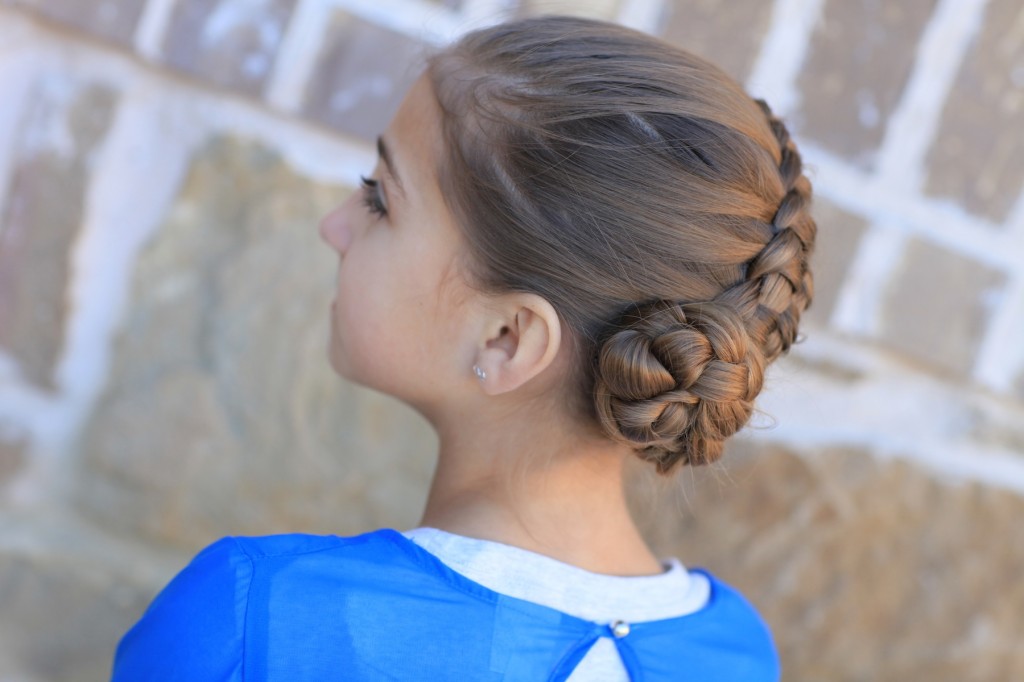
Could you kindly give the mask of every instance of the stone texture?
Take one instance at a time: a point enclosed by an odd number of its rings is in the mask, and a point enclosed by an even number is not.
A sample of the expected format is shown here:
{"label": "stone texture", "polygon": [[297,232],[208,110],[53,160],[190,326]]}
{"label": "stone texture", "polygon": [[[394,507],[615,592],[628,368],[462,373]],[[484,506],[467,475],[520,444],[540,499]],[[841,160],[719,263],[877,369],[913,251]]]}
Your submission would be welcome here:
{"label": "stone texture", "polygon": [[745,82],[758,55],[763,38],[771,17],[772,3],[755,0],[730,1],[720,0],[669,0],[665,6],[665,16],[662,23],[661,35],[684,48],[708,59],[717,64],[741,83]]}
{"label": "stone texture", "polygon": [[[115,644],[160,587],[200,547],[223,534],[292,531],[347,533],[416,523],[426,492],[436,437],[418,416],[387,397],[347,384],[334,375],[325,357],[327,307],[337,261],[316,237],[316,222],[345,192],[305,178],[261,145],[229,138],[215,141],[198,155],[164,223],[140,256],[106,385],[66,461],[73,498],[39,496],[20,518],[11,500],[46,443],[66,425],[67,410],[28,414],[16,403],[21,380],[49,388],[64,342],[72,247],[78,237],[91,173],[118,104],[116,92],[40,72],[12,134],[0,107],[0,165],[8,170],[0,228],[0,681],[105,680]],[[830,449],[804,454],[736,440],[720,467],[687,471],[663,493],[642,477],[634,491],[647,534],[659,552],[710,568],[746,593],[762,610],[778,638],[787,680],[930,680],[955,682],[1024,680],[1024,653],[1019,644],[1024,603],[1021,496],[992,486],[944,483],[915,464],[880,461],[861,451]],[[1024,372],[1016,380],[1017,401],[964,382],[1003,276],[978,263],[925,242],[912,242],[882,305],[881,340],[906,354],[908,377],[949,371],[964,440],[1024,456]],[[935,3],[827,2],[799,82],[803,105],[788,122],[859,165],[869,164],[911,67],[919,33]],[[928,162],[927,193],[959,202],[976,214],[1001,223],[1021,190],[1021,14],[1015,0],[989,0],[982,27],[952,88]],[[414,40],[337,12],[303,103],[305,115],[349,135],[370,138],[384,128],[426,50]],[[212,98],[261,92],[293,4],[266,0],[174,0],[165,57],[170,65],[205,79]],[[21,45],[47,50],[59,39],[62,53],[92,52],[83,32],[126,45],[135,31],[143,0],[0,0],[0,26],[0,89],[16,74]],[[759,48],[773,3],[672,0],[660,33],[746,79]],[[816,299],[807,320],[826,322],[864,227],[862,220],[817,197]],[[860,391],[878,377],[874,362],[839,363],[834,351],[807,357],[798,351],[780,360],[802,373]],[[609,17],[616,3],[557,2],[547,8]],[[87,67],[118,80],[122,71],[89,59]],[[860,356],[876,357],[870,341],[847,339]],[[61,532],[38,534],[36,518],[48,515]],[[129,69],[142,87],[160,86],[150,73]],[[110,528],[117,542],[95,544],[96,527]],[[866,424],[855,414],[841,414],[847,429]],[[443,12],[458,0],[426,0]],[[77,277],[102,269],[102,257]],[[31,420],[38,443],[22,427]]]}
{"label": "stone texture", "polygon": [[175,7],[164,43],[165,60],[168,64],[212,83],[250,94],[258,94],[264,85],[296,0],[260,0],[244,2],[237,0],[180,0]]}
{"label": "stone texture", "polygon": [[998,222],[1003,221],[1024,190],[1024,43],[1024,6],[1017,0],[993,0],[986,7],[984,25],[976,36],[947,99],[940,124],[927,160],[930,171],[926,186],[928,193],[956,199],[969,210]]}
{"label": "stone texture", "polygon": [[335,12],[325,44],[305,94],[305,111],[309,116],[342,132],[365,139],[372,139],[382,132],[399,106],[405,92],[422,70],[426,49],[424,44],[406,36],[366,22],[343,12]]}
{"label": "stone texture", "polygon": [[163,227],[138,259],[130,308],[116,346],[109,386],[83,436],[83,466],[77,498],[80,509],[108,529],[194,550],[227,533],[264,534],[282,531],[357,533],[372,527],[414,525],[422,510],[437,440],[428,424],[395,400],[344,382],[333,373],[326,356],[329,310],[337,263],[335,254],[318,239],[317,223],[346,193],[339,188],[319,185],[296,174],[272,152],[254,143],[222,137],[212,142],[196,158]]}
{"label": "stone texture", "polygon": [[647,519],[648,536],[662,554],[674,554],[689,566],[704,566],[743,591],[767,619],[781,652],[784,679],[847,682],[929,680],[936,682],[986,682],[1024,679],[1024,650],[1018,645],[1024,604],[1024,543],[1018,542],[1024,499],[1010,492],[967,483],[943,483],[903,461],[880,462],[864,452],[830,449],[802,457],[780,448],[735,440],[718,467],[685,471],[674,483],[659,482],[641,469],[632,488],[639,515]]}
{"label": "stone texture", "polygon": [[866,224],[863,219],[842,209],[820,196],[815,196],[812,205],[812,213],[819,229],[811,264],[814,280],[814,297],[804,319],[814,324],[826,326],[833,312],[837,298],[852,261],[856,255],[859,243],[866,229]]}
{"label": "stone texture", "polygon": [[37,86],[21,119],[20,145],[7,193],[6,211],[0,220],[0,345],[12,354],[24,378],[40,387],[53,388],[53,367],[60,353],[68,311],[66,297],[71,278],[70,250],[81,225],[88,180],[95,152],[107,133],[118,97],[105,86],[81,86],[53,74]]}
{"label": "stone texture", "polygon": [[3,0],[0,4],[7,4],[31,9],[46,17],[68,24],[78,29],[105,39],[126,45],[131,45],[138,22],[145,5],[145,0]]}
{"label": "stone texture", "polygon": [[969,374],[977,348],[986,328],[991,304],[1002,289],[1005,276],[961,255],[916,238],[909,244],[901,266],[887,287],[882,312],[881,338],[890,345],[914,358],[931,363],[937,367],[963,375]]}
{"label": "stone texture", "polygon": [[54,682],[73,682],[109,679],[115,646],[120,637],[141,614],[152,595],[149,588],[135,585],[103,566],[82,561],[80,557],[61,554],[25,555],[2,550],[0,559],[0,679]]}
{"label": "stone texture", "polygon": [[816,27],[798,81],[803,105],[791,118],[802,134],[816,139],[832,150],[863,166],[871,166],[883,136],[886,122],[897,104],[909,77],[915,55],[916,44],[935,5],[935,0],[901,3],[872,0],[827,0],[820,20]]}

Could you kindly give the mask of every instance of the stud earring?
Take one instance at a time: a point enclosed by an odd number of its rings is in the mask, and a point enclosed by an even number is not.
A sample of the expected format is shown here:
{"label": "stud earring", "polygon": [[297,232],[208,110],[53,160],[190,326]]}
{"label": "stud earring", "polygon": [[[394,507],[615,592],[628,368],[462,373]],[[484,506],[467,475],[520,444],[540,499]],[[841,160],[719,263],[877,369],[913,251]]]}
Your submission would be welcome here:
{"label": "stud earring", "polygon": [[484,370],[477,365],[473,365],[473,369],[477,377],[482,381],[486,379],[486,374]]}

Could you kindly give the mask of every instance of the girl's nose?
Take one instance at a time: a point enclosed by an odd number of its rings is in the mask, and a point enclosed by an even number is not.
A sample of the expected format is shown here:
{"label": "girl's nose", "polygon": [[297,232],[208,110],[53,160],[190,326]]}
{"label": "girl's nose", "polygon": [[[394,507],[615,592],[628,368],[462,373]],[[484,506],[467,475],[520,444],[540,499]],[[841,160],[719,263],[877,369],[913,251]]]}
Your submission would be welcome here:
{"label": "girl's nose", "polygon": [[322,218],[319,224],[319,233],[322,239],[335,250],[342,254],[346,251],[352,240],[352,225],[349,217],[351,213],[349,208],[352,201],[348,200]]}

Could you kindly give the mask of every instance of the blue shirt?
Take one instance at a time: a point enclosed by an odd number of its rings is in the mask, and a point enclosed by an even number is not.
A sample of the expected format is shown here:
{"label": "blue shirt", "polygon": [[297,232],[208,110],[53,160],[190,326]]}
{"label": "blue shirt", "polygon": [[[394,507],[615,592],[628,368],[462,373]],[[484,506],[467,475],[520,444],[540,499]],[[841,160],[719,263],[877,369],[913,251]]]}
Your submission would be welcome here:
{"label": "blue shirt", "polygon": [[613,626],[580,619],[546,606],[501,594],[460,575],[396,530],[382,529],[351,537],[296,534],[225,538],[205,548],[160,592],[139,621],[123,637],[114,656],[113,682],[160,680],[216,681],[411,680],[564,681],[599,637],[612,638],[633,682],[658,682],[673,680],[775,682],[780,678],[779,662],[769,631],[754,609],[740,594],[705,571],[712,588],[707,606],[687,616]]}

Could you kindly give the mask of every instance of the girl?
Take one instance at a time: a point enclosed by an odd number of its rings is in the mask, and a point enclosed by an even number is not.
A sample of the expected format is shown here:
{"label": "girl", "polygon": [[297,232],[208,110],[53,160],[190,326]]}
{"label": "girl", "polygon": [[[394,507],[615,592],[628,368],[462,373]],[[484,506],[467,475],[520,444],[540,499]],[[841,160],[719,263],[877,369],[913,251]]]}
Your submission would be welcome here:
{"label": "girl", "polygon": [[414,407],[436,428],[441,442],[437,467],[420,527],[404,532],[385,528],[353,537],[290,535],[224,539],[204,549],[161,593],[117,647],[114,680],[777,680],[780,668],[769,631],[749,602],[712,574],[651,553],[628,512],[623,490],[623,464],[637,455],[663,475],[718,459],[724,440],[747,422],[767,365],[790,347],[812,291],[808,261],[817,229],[808,212],[811,189],[785,125],[718,68],[682,50],[621,26],[575,18],[545,16],[474,31],[432,58],[378,142],[379,163],[360,191],[321,221],[320,234],[340,259],[328,354],[332,368],[347,379],[392,395]]}

